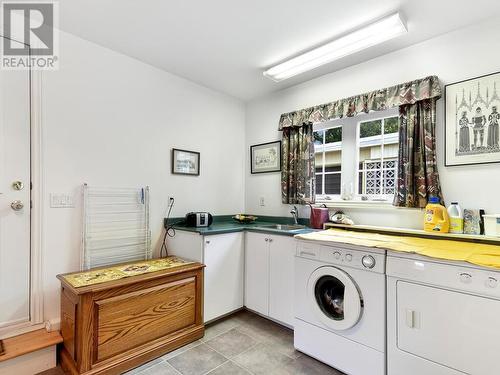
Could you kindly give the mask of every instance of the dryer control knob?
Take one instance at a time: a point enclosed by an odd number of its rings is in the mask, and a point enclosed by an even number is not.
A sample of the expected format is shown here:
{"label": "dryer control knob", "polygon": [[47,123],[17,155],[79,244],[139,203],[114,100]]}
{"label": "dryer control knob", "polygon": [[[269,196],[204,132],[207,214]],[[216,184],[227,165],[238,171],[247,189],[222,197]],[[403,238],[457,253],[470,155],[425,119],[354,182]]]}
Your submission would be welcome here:
{"label": "dryer control knob", "polygon": [[370,269],[374,267],[376,262],[374,257],[370,255],[364,255],[362,259],[362,263],[365,268],[370,268]]}
{"label": "dryer control knob", "polygon": [[352,260],[352,254],[347,254],[346,253],[345,258],[347,262],[351,262]]}
{"label": "dryer control knob", "polygon": [[467,273],[461,273],[460,276],[460,281],[467,284],[472,282],[472,275]]}
{"label": "dryer control knob", "polygon": [[498,280],[497,279],[493,277],[489,277],[486,281],[486,286],[490,288],[496,288],[498,284]]}
{"label": "dryer control knob", "polygon": [[337,251],[333,253],[334,258],[336,259],[340,259],[341,255],[339,251],[338,253]]}

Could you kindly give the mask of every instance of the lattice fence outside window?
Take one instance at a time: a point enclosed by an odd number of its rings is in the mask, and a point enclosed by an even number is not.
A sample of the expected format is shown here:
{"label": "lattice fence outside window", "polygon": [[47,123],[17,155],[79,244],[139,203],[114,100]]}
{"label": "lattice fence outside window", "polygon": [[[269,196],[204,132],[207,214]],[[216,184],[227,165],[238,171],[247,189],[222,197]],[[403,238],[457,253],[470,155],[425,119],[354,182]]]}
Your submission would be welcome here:
{"label": "lattice fence outside window", "polygon": [[396,159],[392,159],[388,160],[366,160],[363,162],[362,177],[362,183],[361,185],[362,189],[361,193],[368,195],[387,195],[395,193],[396,175],[397,177],[396,168],[397,166]]}

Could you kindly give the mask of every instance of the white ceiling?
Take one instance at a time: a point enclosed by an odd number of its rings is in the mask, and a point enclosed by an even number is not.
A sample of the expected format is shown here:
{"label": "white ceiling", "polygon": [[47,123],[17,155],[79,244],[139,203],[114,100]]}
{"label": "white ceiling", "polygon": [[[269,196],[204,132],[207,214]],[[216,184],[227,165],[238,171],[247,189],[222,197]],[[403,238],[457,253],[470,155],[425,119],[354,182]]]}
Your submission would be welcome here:
{"label": "white ceiling", "polygon": [[[500,13],[500,2],[487,0],[305,0],[148,0],[60,0],[60,23],[61,29],[198,83],[241,99],[246,100],[288,87],[335,70],[364,61],[389,52],[476,22]],[[407,21],[409,34],[279,83],[273,82],[261,75],[264,69],[378,18],[399,10]]]}

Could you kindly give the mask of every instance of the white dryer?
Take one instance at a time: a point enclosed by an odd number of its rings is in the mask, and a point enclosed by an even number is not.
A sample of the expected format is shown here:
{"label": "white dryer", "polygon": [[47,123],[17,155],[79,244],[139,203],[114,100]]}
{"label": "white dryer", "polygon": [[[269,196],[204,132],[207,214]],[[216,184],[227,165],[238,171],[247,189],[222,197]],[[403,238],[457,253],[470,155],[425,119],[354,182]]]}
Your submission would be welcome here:
{"label": "white dryer", "polygon": [[416,255],[390,253],[387,258],[388,338],[387,337],[388,375],[489,375],[500,374],[500,363],[498,359],[500,352],[500,272],[472,265],[467,263],[442,261]]}
{"label": "white dryer", "polygon": [[386,305],[385,282],[385,251],[344,244],[333,245],[310,241],[299,241],[295,261],[295,307],[294,344],[296,349],[350,375],[385,375],[385,309]]}

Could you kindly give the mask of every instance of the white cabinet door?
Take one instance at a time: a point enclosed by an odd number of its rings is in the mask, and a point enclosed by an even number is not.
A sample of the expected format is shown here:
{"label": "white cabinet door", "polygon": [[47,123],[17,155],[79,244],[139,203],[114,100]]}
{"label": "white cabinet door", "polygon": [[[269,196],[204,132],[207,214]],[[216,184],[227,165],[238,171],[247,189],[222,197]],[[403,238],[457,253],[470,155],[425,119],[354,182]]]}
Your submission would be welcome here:
{"label": "white cabinet door", "polygon": [[288,325],[293,327],[294,319],[293,301],[294,299],[294,262],[296,247],[296,241],[293,237],[281,236],[269,236],[270,249],[269,256],[270,262],[269,283],[269,315],[270,317]]}
{"label": "white cabinet door", "polygon": [[207,322],[243,307],[243,294],[244,284],[243,280],[244,270],[244,263],[243,232],[204,236],[204,262],[206,266],[205,270],[204,285],[204,321]]}
{"label": "white cabinet door", "polygon": [[266,316],[269,314],[269,244],[268,240],[270,236],[265,234],[246,232],[245,259],[245,306],[250,309]]}

